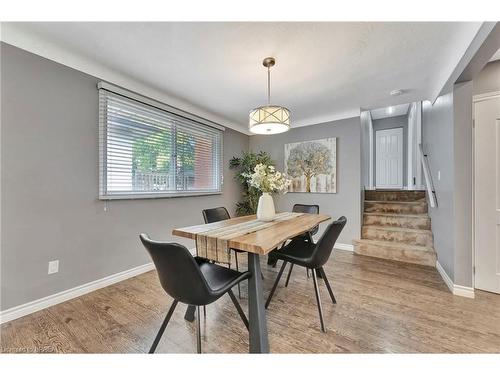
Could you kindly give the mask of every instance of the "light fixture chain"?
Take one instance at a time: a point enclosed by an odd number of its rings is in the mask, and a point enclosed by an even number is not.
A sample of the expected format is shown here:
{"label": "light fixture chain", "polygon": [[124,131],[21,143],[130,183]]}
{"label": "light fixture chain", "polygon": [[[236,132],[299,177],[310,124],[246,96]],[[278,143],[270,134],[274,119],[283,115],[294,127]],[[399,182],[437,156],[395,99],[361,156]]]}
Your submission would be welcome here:
{"label": "light fixture chain", "polygon": [[267,67],[268,73],[268,105],[270,105],[270,66]]}

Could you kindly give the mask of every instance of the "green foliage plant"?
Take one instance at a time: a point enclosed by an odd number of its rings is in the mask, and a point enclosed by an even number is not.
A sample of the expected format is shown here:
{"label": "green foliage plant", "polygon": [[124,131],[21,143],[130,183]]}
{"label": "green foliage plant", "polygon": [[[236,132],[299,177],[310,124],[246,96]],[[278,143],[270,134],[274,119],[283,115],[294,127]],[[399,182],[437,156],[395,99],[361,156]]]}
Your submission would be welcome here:
{"label": "green foliage plant", "polygon": [[242,152],[241,156],[236,156],[230,159],[230,169],[235,170],[235,178],[241,185],[243,192],[243,196],[241,201],[236,203],[236,215],[241,216],[255,214],[257,210],[258,201],[262,192],[257,188],[250,185],[247,176],[253,173],[254,169],[257,164],[263,164],[267,166],[274,166],[274,163],[268,153],[261,151],[257,153],[249,151],[250,152]]}

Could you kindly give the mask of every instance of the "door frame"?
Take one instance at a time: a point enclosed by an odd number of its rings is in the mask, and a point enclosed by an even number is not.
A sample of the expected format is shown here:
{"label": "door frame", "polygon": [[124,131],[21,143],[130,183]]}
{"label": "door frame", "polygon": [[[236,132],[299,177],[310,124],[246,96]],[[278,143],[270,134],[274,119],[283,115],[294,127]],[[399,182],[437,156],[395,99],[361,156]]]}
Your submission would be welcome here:
{"label": "door frame", "polygon": [[404,190],[404,174],[403,176],[404,168],[404,131],[403,127],[396,127],[394,128],[375,130],[375,145],[377,145],[377,133],[392,130],[398,130],[401,135],[401,150],[400,154],[401,162],[401,185],[397,187],[379,187],[377,183],[378,163],[377,156],[379,148],[377,146],[374,153],[375,164],[377,167],[375,175],[375,189],[397,189]]}
{"label": "door frame", "polygon": [[473,95],[472,100],[472,146],[472,242],[471,246],[472,254],[472,289],[475,290],[475,278],[476,256],[476,250],[475,246],[476,242],[476,206],[476,153],[477,149],[476,144],[475,111],[475,103],[500,97],[500,91],[494,91],[486,93],[477,95]]}
{"label": "door frame", "polygon": [[[408,114],[407,161],[406,165],[407,167],[407,175],[406,177],[407,181],[406,186],[408,190],[426,190],[422,182],[422,168],[419,150],[419,146],[422,142],[422,101],[417,102],[411,102]],[[410,114],[412,117],[413,121],[410,121]]]}

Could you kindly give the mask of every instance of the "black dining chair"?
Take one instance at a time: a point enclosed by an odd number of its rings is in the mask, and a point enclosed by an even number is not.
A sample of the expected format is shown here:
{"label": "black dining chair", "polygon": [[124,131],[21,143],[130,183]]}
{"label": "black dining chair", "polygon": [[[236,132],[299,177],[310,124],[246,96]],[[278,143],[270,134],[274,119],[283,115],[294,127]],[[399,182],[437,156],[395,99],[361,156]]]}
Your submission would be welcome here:
{"label": "black dining chair", "polygon": [[[229,213],[225,207],[215,207],[217,208],[203,209],[202,211],[203,217],[206,224],[230,219],[231,218]],[[239,271],[238,257],[238,253],[242,253],[243,251],[236,249],[232,249],[235,254],[235,258],[236,270]],[[238,295],[241,300],[241,291],[239,283],[238,286]]]}
{"label": "black dining chair", "polygon": [[[319,214],[319,205],[295,204],[292,209],[292,212],[300,213]],[[293,238],[292,240],[299,240],[306,241],[310,243],[314,243],[313,236],[319,231],[319,226],[316,226],[309,231]],[[293,267],[293,263],[291,263],[284,287],[287,287],[292,273]],[[309,269],[306,269],[307,278],[309,278]]]}
{"label": "black dining chair", "polygon": [[[319,214],[319,205],[298,204],[294,204],[292,208],[292,212],[299,213]],[[301,235],[294,237],[294,239],[301,239],[306,241],[313,242],[313,240],[312,236],[316,234],[319,230],[319,226],[316,226],[309,231]]]}
{"label": "black dining chair", "polygon": [[287,263],[289,263],[304,267],[311,270],[313,279],[317,304],[320,318],[321,330],[326,333],[318,285],[317,272],[321,275],[327,288],[333,304],[337,303],[323,267],[328,260],[330,256],[336,241],[345,225],[348,220],[343,216],[328,225],[317,244],[301,240],[293,240],[278,252],[276,252],[276,256],[283,261],[282,265],[275,282],[264,307],[268,308]]}
{"label": "black dining chair", "polygon": [[245,325],[249,329],[248,320],[231,289],[236,284],[251,277],[249,272],[241,272],[211,263],[202,258],[192,256],[186,247],[177,243],[164,243],[151,240],[146,234],[141,234],[140,239],[154,262],[161,285],[167,294],[174,299],[148,353],[154,353],[157,346],[178,303],[179,302],[197,307],[197,352],[201,354],[201,342],[200,307],[210,304],[216,301],[227,292]]}

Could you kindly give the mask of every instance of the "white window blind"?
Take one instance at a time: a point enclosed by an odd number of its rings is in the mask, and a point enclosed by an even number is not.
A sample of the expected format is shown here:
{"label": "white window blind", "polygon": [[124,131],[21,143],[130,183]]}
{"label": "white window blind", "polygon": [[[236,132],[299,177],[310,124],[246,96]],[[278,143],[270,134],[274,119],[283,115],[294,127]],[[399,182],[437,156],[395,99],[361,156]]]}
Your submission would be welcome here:
{"label": "white window blind", "polygon": [[152,198],[220,193],[222,189],[222,130],[170,112],[147,103],[127,97],[101,88],[99,94],[100,127],[99,132],[100,187],[99,192],[100,199]]}

